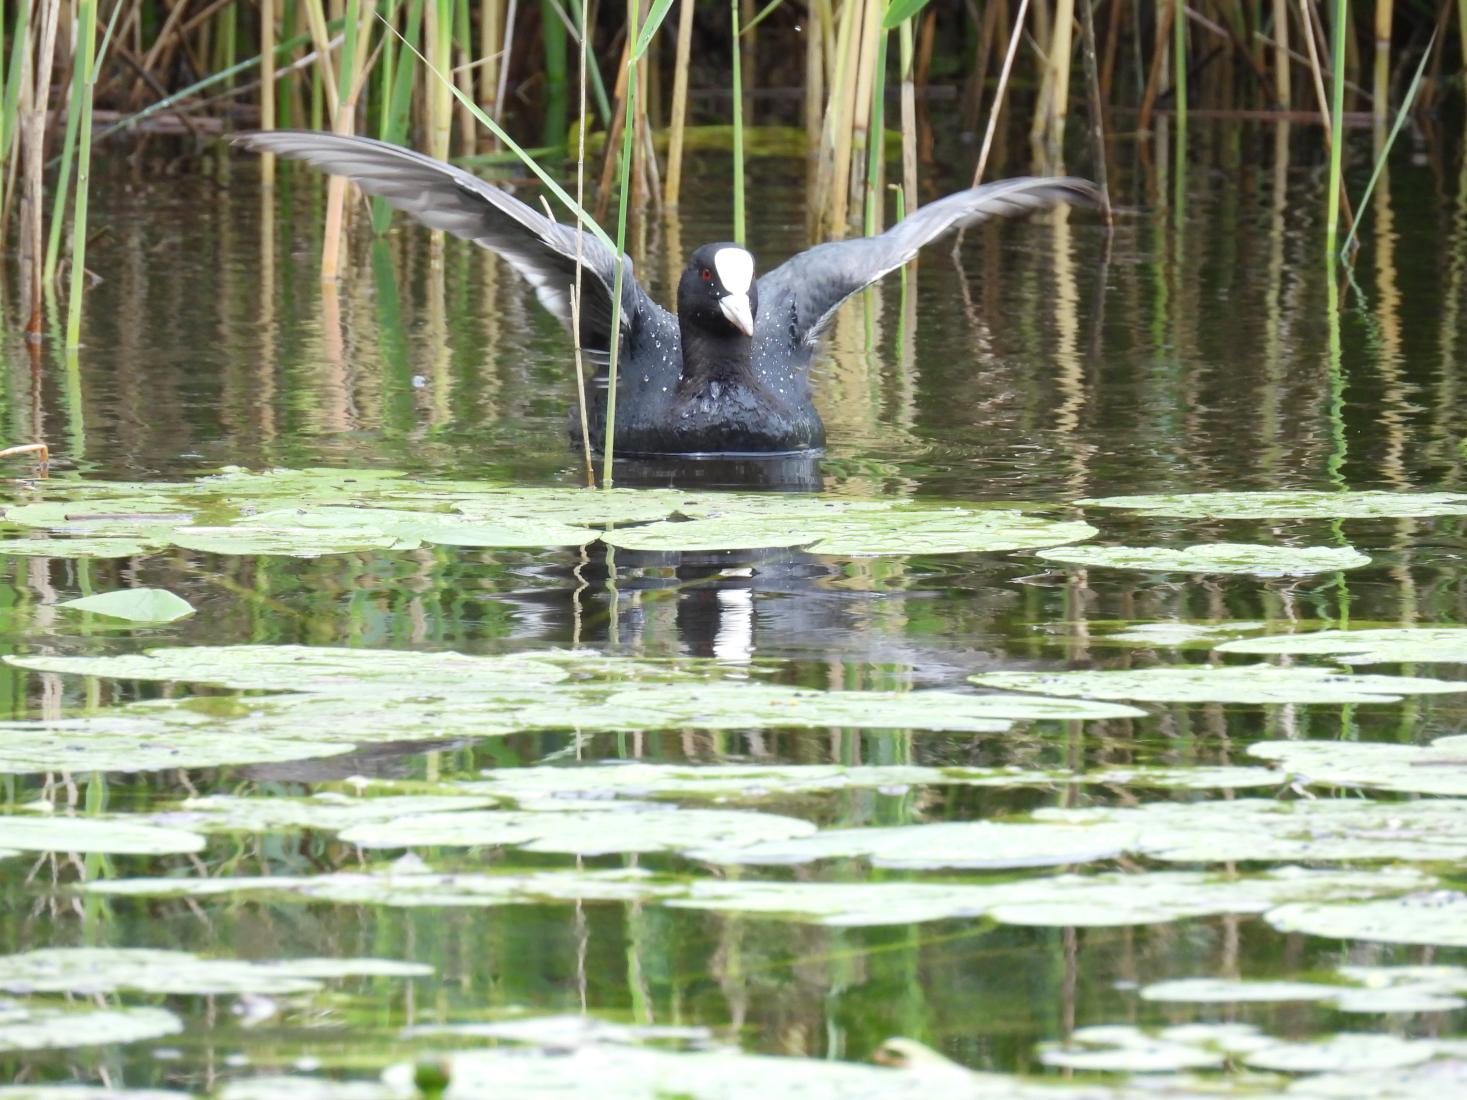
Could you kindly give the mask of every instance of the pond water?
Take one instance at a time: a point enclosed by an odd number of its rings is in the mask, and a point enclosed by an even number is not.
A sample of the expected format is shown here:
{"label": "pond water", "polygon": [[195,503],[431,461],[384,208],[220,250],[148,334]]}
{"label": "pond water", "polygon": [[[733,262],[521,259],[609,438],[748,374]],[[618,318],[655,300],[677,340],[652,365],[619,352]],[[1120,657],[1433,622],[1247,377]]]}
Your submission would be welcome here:
{"label": "pond water", "polygon": [[[1179,180],[1163,146],[1116,140],[1116,232],[1087,212],[986,226],[924,254],[904,294],[896,276],[843,308],[814,369],[831,446],[811,463],[626,465],[614,505],[584,494],[564,423],[575,390],[567,337],[500,260],[402,223],[376,243],[360,223],[340,291],[323,296],[317,276],[324,189],[302,170],[263,197],[247,156],[178,163],[151,149],[101,165],[83,351],[75,364],[6,334],[0,388],[7,444],[44,436],[57,459],[42,483],[17,459],[4,489],[0,790],[0,1082],[264,1097],[412,1095],[412,1082],[456,1096],[796,1096],[1449,1095],[1467,1085],[1467,767],[1466,628],[1463,606],[1467,183],[1459,144],[1424,135],[1395,159],[1363,213],[1362,248],[1335,315],[1321,259],[1321,166],[1312,129],[1194,122],[1190,166]],[[638,274],[663,300],[690,247],[727,236],[727,161],[711,155],[691,166],[688,208],[640,227]],[[803,161],[752,163],[749,244],[766,269],[806,244]],[[135,588],[167,589],[195,610],[171,621],[130,621],[64,606],[67,600]],[[955,188],[972,151],[939,148],[927,198]],[[1352,137],[1352,194],[1369,174],[1369,134]]]}

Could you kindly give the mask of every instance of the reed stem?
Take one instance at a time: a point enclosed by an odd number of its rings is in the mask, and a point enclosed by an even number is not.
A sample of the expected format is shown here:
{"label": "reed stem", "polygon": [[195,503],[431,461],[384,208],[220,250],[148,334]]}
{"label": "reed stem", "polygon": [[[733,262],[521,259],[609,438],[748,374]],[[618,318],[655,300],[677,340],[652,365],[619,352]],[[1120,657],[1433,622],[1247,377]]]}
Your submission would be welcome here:
{"label": "reed stem", "polygon": [[730,0],[732,27],[732,126],[733,184],[733,240],[741,246],[745,241],[745,193],[743,144],[743,96],[741,66],[741,57],[743,45],[740,40],[740,0]]}
{"label": "reed stem", "polygon": [[95,82],[96,22],[96,0],[81,0],[78,15],[78,55],[75,63],[77,73],[84,74],[85,90],[82,98],[78,137],[77,176],[73,218],[73,230],[66,342],[67,349],[80,347],[80,327],[83,296],[86,275],[85,260],[87,237],[87,221],[92,139],[91,130]]}
{"label": "reed stem", "polygon": [[[636,53],[630,47],[626,52],[625,91],[625,113],[623,121],[617,232],[614,252],[615,266],[612,295],[612,309],[603,451],[603,489],[613,488],[613,462],[623,285],[626,265],[625,250],[636,99]],[[630,0],[628,45],[637,41],[640,12],[640,0]]]}

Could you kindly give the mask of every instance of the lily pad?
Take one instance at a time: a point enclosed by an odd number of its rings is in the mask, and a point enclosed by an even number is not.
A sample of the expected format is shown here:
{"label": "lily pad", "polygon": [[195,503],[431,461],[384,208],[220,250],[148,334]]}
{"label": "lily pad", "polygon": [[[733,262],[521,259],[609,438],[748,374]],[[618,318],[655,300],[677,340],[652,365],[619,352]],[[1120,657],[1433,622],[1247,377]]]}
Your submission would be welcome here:
{"label": "lily pad", "polygon": [[164,589],[144,587],[117,590],[62,602],[59,606],[130,621],[164,623],[174,621],[194,613],[195,609],[188,601]]}
{"label": "lily pad", "polygon": [[1086,670],[1043,672],[991,672],[968,677],[972,682],[997,689],[1074,697],[1180,703],[1297,704],[1329,704],[1398,702],[1404,695],[1467,692],[1467,682],[1452,682],[1420,677],[1343,674],[1326,669],[1256,665],[1165,667],[1118,670]]}
{"label": "lily pad", "polygon": [[1398,792],[1467,797],[1467,734],[1438,739],[1427,747],[1386,743],[1363,742],[1265,741],[1248,746],[1249,754],[1275,762],[1286,774],[1309,785],[1356,787]]}
{"label": "lily pad", "polygon": [[165,493],[160,494],[74,501],[46,501],[5,508],[4,521],[23,527],[45,529],[58,534],[166,542],[170,531],[177,527],[191,523],[203,507],[201,502],[187,502]]}
{"label": "lily pad", "polygon": [[564,901],[648,902],[678,907],[765,915],[837,926],[874,926],[987,916],[1004,923],[1034,926],[1119,926],[1156,923],[1227,913],[1262,913],[1289,902],[1375,898],[1424,889],[1436,880],[1407,868],[1384,868],[1367,871],[1306,870],[1286,867],[1260,874],[1227,876],[1177,871],[1046,876],[1003,883],[854,882],[843,883],[664,878],[636,869],[507,873],[408,871],[338,872],[312,876],[141,878],[97,881],[83,888],[89,892],[139,897],[267,896],[273,900],[404,907],[484,907]]}
{"label": "lily pad", "polygon": [[737,514],[697,520],[656,523],[617,530],[602,537],[608,544],[629,549],[660,551],[701,551],[798,547],[811,553],[838,556],[934,554],[1005,551],[1057,545],[1090,538],[1098,531],[1084,522],[1049,520],[1018,510],[945,508],[911,505],[875,510],[850,510],[839,514],[773,517]]}
{"label": "lily pad", "polygon": [[698,844],[685,852],[692,858],[718,863],[789,864],[836,858],[863,858],[874,866],[912,870],[941,868],[994,869],[1076,864],[1115,858],[1132,847],[1137,837],[1128,826],[1075,827],[978,821],[820,831],[814,835],[767,840],[760,843]]}
{"label": "lily pad", "polygon": [[1233,640],[1218,646],[1218,651],[1276,655],[1328,655],[1346,665],[1440,663],[1467,663],[1467,627],[1404,627],[1347,631],[1331,630]]}
{"label": "lily pad", "polygon": [[1391,1035],[1367,1033],[1342,1033],[1314,1042],[1278,1043],[1246,1055],[1247,1064],[1258,1069],[1295,1073],[1341,1072],[1371,1071],[1410,1066],[1430,1060],[1440,1052],[1438,1044],[1430,1040],[1406,1039]]}
{"label": "lily pad", "polygon": [[1441,1100],[1445,1097],[1467,1095],[1467,1057],[1438,1058],[1404,1067],[1324,1074],[1298,1079],[1289,1089],[1289,1097],[1333,1098],[1337,1100]]}
{"label": "lily pad", "polygon": [[54,816],[10,816],[0,816],[0,833],[6,845],[16,849],[31,851],[77,852],[154,855],[198,852],[204,847],[204,838],[195,833],[112,818],[85,818]]}
{"label": "lily pad", "polygon": [[[119,1044],[142,1041],[179,1033],[183,1030],[182,1022],[168,1010],[150,1007],[126,1007],[80,1010],[67,1006],[52,1007],[39,1004],[0,1003],[0,1052],[8,1052]],[[15,1089],[0,1087],[0,1099],[29,1095],[26,1085]],[[181,1100],[184,1094],[155,1092],[150,1095],[155,1100]],[[134,1094],[96,1090],[93,1095],[134,1097]],[[149,1100],[149,1093],[136,1093],[136,1100]],[[56,1100],[68,1100],[64,1094],[56,1093]]]}
{"label": "lily pad", "polygon": [[1091,639],[1097,643],[1166,648],[1212,648],[1218,641],[1267,629],[1268,623],[1242,620],[1225,622],[1204,622],[1170,621],[1129,623],[1122,629],[1104,633]]}
{"label": "lily pad", "polygon": [[200,552],[223,555],[272,555],[310,558],[328,555],[357,553],[374,550],[412,550],[422,544],[416,540],[406,540],[386,534],[375,528],[353,528],[273,527],[240,525],[236,526],[181,526],[170,532],[168,538],[173,545]]}
{"label": "lily pad", "polygon": [[929,767],[913,765],[694,765],[617,762],[587,765],[504,768],[485,773],[484,779],[457,783],[453,789],[517,801],[545,799],[663,798],[668,797],[746,801],[822,792],[863,789],[893,792],[924,786],[1024,787],[1078,783],[1185,789],[1242,788],[1279,785],[1281,777],[1271,769],[1238,767],[1144,767],[1077,772],[1012,768]]}
{"label": "lily pad", "polygon": [[474,520],[456,514],[394,509],[333,506],[273,510],[248,518],[230,530],[243,532],[255,527],[351,532],[373,530],[395,538],[402,547],[422,543],[470,547],[543,547],[583,545],[595,541],[599,534],[592,529],[559,522],[512,515]]}
{"label": "lily pad", "polygon": [[1404,518],[1467,514],[1467,495],[1452,493],[1402,493],[1378,491],[1336,492],[1296,490],[1255,492],[1219,492],[1125,496],[1086,499],[1076,502],[1082,506],[1126,509],[1148,514],[1184,518],[1215,519],[1315,519]]}
{"label": "lily pad", "polygon": [[1269,912],[1266,918],[1273,927],[1282,932],[1301,932],[1328,938],[1456,947],[1467,947],[1467,895],[1448,890],[1413,893],[1390,899],[1380,899],[1351,904],[1298,903],[1281,906]]}
{"label": "lily pad", "polygon": [[1342,991],[1341,987],[1315,982],[1287,981],[1248,981],[1212,978],[1190,978],[1159,982],[1142,988],[1141,995],[1144,1000],[1171,1003],[1208,1004],[1273,1003],[1331,1001]]}
{"label": "lily pad", "polygon": [[1097,1025],[1075,1029],[1067,1044],[1041,1043],[1036,1050],[1042,1063],[1050,1066],[1084,1072],[1141,1073],[1157,1073],[1222,1067],[1225,1059],[1225,1051],[1151,1034],[1129,1025]]}
{"label": "lily pad", "polygon": [[153,949],[88,947],[42,949],[16,955],[0,956],[0,989],[25,993],[46,992],[86,994],[114,993],[124,991],[154,994],[193,994],[197,995],[248,994],[282,995],[313,992],[321,988],[320,979],[366,976],[414,977],[432,974],[432,967],[383,959],[307,959],[258,962],[204,958],[185,952]]}
{"label": "lily pad", "polygon": [[514,846],[526,851],[574,854],[583,856],[670,851],[723,844],[737,846],[812,834],[816,827],[803,819],[744,811],[633,807],[625,809],[561,810],[538,812],[488,811],[422,815],[356,825],[340,833],[341,839],[368,848],[400,848],[433,845],[460,846]]}
{"label": "lily pad", "polygon": [[1036,820],[1081,825],[1114,825],[1132,829],[1140,838],[1131,851],[1169,862],[1384,860],[1451,861],[1467,859],[1467,800],[1423,800],[1405,803],[1379,803],[1350,799],[1320,799],[1290,802],[1256,799],[1241,799],[1224,801],[1152,802],[1140,806],[1075,809],[1047,808],[1035,811]]}
{"label": "lily pad", "polygon": [[143,556],[159,549],[158,545],[138,539],[98,537],[94,538],[78,537],[74,538],[34,538],[0,539],[0,555],[81,559],[85,558],[108,559]]}
{"label": "lily pad", "polygon": [[1088,567],[1104,567],[1149,572],[1173,572],[1252,575],[1266,577],[1302,576],[1358,568],[1370,563],[1370,558],[1348,547],[1280,547],[1233,543],[1210,543],[1178,548],[1110,546],[1087,546],[1037,552],[1037,556],[1045,560]]}
{"label": "lily pad", "polygon": [[1450,1011],[1467,1005],[1459,993],[1467,992],[1467,969],[1449,966],[1403,966],[1399,967],[1341,966],[1337,976],[1353,985],[1295,981],[1250,981],[1208,978],[1181,979],[1154,983],[1141,990],[1142,999],[1167,1003],[1222,1004],[1304,1002],[1330,1003],[1337,1011],[1372,1014],[1393,1014]]}
{"label": "lily pad", "polygon": [[184,826],[194,830],[264,832],[303,828],[335,831],[366,822],[382,821],[408,815],[438,813],[481,808],[494,802],[493,798],[481,796],[397,796],[358,798],[325,792],[305,798],[214,796],[188,800],[177,810],[155,815],[152,820],[160,824]]}

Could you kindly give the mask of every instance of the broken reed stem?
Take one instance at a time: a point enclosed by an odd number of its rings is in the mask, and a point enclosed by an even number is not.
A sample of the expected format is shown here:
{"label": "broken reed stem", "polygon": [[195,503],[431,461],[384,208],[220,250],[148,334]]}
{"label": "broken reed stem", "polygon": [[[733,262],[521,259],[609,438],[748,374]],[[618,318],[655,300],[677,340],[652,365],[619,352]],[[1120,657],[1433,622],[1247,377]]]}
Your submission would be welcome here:
{"label": "broken reed stem", "polygon": [[1012,31],[992,103],[982,145],[971,185],[977,187],[982,179],[991,149],[999,115],[1002,108],[1013,64],[1022,35],[1029,0],[1022,0],[1014,20]]}

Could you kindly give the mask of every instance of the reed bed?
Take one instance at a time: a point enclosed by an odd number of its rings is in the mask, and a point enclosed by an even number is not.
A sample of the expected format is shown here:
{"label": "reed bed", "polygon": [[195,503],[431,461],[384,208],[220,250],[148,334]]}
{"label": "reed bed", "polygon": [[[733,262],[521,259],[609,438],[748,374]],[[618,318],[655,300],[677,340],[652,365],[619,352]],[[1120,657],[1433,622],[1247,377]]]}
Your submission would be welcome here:
{"label": "reed bed", "polygon": [[[656,0],[255,0],[22,0],[0,7],[0,230],[18,257],[26,315],[8,320],[42,340],[47,293],[64,271],[70,279],[67,343],[74,342],[85,288],[86,196],[92,147],[180,136],[202,148],[234,129],[308,126],[376,136],[472,164],[515,155],[552,177],[577,160],[579,132],[587,129],[585,157],[602,157],[586,201],[602,220],[616,201],[616,242],[636,254],[640,221],[648,210],[676,206],[685,187],[684,157],[694,134],[703,146],[728,138],[732,236],[743,239],[745,155],[773,124],[800,123],[777,133],[809,158],[811,228],[830,237],[879,230],[895,209],[887,162],[898,159],[902,207],[923,201],[917,164],[935,126],[965,130],[980,178],[1002,125],[1028,127],[1036,171],[1067,169],[1103,178],[1117,136],[1142,144],[1167,125],[1178,187],[1186,173],[1188,119],[1226,115],[1311,121],[1331,177],[1325,247],[1331,258],[1354,223],[1344,184],[1344,133],[1364,117],[1382,133],[1388,120],[1461,106],[1467,39],[1467,0],[1407,3],[1336,0],[974,0],[777,0],[759,4]],[[322,276],[339,273],[353,210],[341,184],[330,185]],[[1066,120],[1077,111],[1088,124],[1067,135]],[[379,206],[371,223],[380,232],[388,214]],[[260,168],[268,184],[276,169],[267,159]]]}

